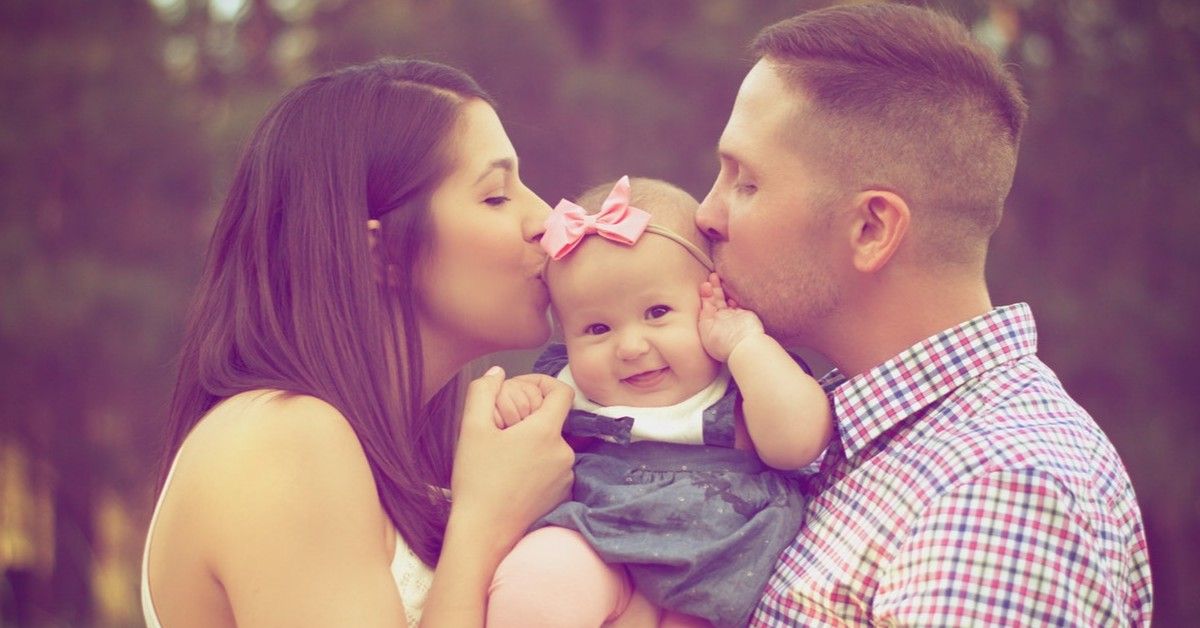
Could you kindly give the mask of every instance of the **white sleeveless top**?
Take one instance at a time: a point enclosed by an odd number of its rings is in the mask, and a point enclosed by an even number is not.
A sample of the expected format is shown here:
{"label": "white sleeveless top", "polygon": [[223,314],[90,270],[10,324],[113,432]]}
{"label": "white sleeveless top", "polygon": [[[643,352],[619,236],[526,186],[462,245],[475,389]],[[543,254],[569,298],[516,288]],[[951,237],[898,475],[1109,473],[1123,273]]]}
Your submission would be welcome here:
{"label": "white sleeveless top", "polygon": [[[390,567],[391,573],[399,591],[409,626],[416,627],[420,620],[426,596],[432,583],[433,573],[406,544],[402,536],[397,531],[395,552]],[[146,537],[141,567],[141,601],[144,619],[148,628],[161,628],[149,587],[148,566],[150,543],[155,524],[166,493],[169,488],[178,458],[177,454],[169,472],[155,507]]]}

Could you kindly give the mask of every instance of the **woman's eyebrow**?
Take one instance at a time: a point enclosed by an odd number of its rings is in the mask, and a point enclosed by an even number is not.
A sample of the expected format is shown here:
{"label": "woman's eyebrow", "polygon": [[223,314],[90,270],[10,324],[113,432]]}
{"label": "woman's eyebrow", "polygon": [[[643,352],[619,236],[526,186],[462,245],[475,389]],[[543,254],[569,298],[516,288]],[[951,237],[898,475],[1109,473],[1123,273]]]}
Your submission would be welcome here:
{"label": "woman's eyebrow", "polygon": [[485,178],[492,171],[496,169],[501,169],[511,173],[514,170],[515,164],[513,159],[509,158],[502,158],[490,162],[486,168],[476,181],[475,184],[477,184]]}

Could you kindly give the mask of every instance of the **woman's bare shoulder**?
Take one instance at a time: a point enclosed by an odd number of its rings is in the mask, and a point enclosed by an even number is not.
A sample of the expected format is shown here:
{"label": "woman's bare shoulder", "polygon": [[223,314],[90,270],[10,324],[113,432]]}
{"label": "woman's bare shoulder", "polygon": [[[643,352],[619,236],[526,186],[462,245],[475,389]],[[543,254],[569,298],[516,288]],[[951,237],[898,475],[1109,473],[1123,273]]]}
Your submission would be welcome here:
{"label": "woman's bare shoulder", "polygon": [[[180,487],[192,495],[197,511],[210,513],[216,546],[233,550],[247,543],[263,542],[263,531],[287,529],[304,535],[362,535],[382,541],[387,518],[379,502],[370,468],[356,434],[344,416],[335,407],[317,398],[274,391],[253,391],[230,398],[213,409],[197,426],[184,444],[177,474],[187,471]],[[227,526],[231,519],[242,523],[236,527]],[[276,536],[273,541],[286,541],[286,537]],[[308,531],[296,529],[303,524]]]}
{"label": "woman's bare shoulder", "polygon": [[196,427],[183,445],[163,509],[174,499],[174,512],[165,521],[163,540],[186,544],[192,561],[191,582],[218,582],[238,623],[292,625],[362,625],[364,613],[385,619],[405,617],[390,568],[394,555],[395,534],[379,500],[367,458],[347,419],[328,403],[312,397],[256,392],[236,396],[215,407]]}
{"label": "woman's bare shoulder", "polygon": [[364,465],[366,460],[354,430],[344,416],[332,405],[315,397],[275,391],[258,390],[245,392],[225,400],[212,409],[198,424],[184,444],[189,458],[204,460],[210,471],[217,471],[220,467],[253,468],[299,460],[308,463],[333,462],[352,463],[359,459]]}

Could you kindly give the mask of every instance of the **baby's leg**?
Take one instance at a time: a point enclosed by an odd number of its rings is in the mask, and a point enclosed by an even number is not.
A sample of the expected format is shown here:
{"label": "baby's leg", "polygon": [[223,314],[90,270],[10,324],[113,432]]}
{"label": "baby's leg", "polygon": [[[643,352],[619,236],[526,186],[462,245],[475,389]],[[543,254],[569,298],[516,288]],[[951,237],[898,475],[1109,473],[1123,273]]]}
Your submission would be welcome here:
{"label": "baby's leg", "polygon": [[712,623],[704,619],[657,607],[640,592],[635,590],[625,610],[621,615],[605,625],[606,628],[712,628]]}
{"label": "baby's leg", "polygon": [[594,628],[621,615],[630,601],[632,585],[623,567],[606,565],[577,532],[560,527],[544,527],[526,535],[513,549],[497,568],[489,592],[486,623],[489,628],[528,627],[583,627]]}
{"label": "baby's leg", "polygon": [[711,622],[701,618],[672,611],[664,610],[659,624],[659,628],[712,628]]}

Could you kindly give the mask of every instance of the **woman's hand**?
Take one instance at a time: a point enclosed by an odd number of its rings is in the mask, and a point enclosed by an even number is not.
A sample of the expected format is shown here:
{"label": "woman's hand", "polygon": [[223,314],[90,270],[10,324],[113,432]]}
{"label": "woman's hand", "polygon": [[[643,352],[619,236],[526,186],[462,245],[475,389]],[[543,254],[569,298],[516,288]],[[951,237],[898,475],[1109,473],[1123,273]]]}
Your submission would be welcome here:
{"label": "woman's hand", "polygon": [[566,498],[571,487],[573,454],[561,436],[562,425],[573,401],[573,391],[565,384],[545,375],[527,376],[522,381],[537,385],[541,403],[517,424],[502,430],[495,425],[493,413],[504,378],[503,370],[494,366],[486,375],[473,381],[468,388],[459,440],[454,461],[451,489],[453,508],[488,520],[492,536],[507,537],[514,543],[532,522]]}
{"label": "woman's hand", "polygon": [[513,426],[501,430],[494,422],[494,411],[505,373],[495,366],[482,377],[473,381],[468,388],[451,481],[452,507],[441,554],[421,623],[438,626],[483,626],[486,593],[498,563],[534,521],[569,496],[572,480],[573,453],[560,433],[574,396],[570,387],[550,377],[538,376],[535,380],[543,400],[539,407]]}

